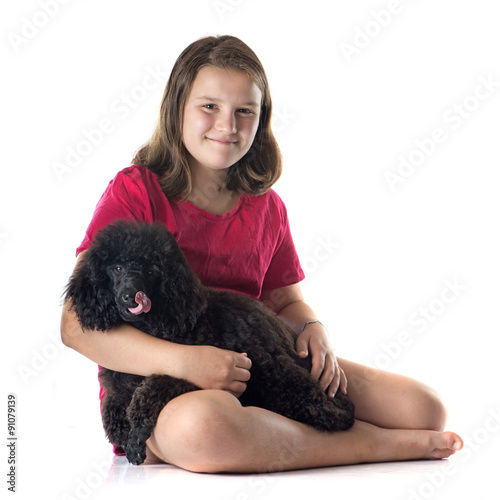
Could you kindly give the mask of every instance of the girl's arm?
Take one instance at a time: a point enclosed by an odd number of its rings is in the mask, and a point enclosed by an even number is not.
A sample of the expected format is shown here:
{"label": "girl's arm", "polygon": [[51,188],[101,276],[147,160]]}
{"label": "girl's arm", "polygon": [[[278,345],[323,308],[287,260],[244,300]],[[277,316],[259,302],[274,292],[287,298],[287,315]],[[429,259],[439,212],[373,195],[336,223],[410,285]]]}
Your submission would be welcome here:
{"label": "girl's arm", "polygon": [[204,389],[219,389],[226,390],[238,397],[243,393],[250,375],[251,362],[246,355],[209,346],[189,346],[177,344],[154,337],[126,324],[120,325],[106,332],[87,330],[82,330],[75,313],[70,310],[70,303],[65,303],[61,320],[61,337],[64,344],[74,349],[100,365],[112,370],[145,376],[153,374],[165,374],[185,379]]}
{"label": "girl's arm", "polygon": [[299,283],[274,290],[262,292],[260,300],[281,317],[296,333],[296,348],[299,355],[304,358],[310,354],[312,362],[311,374],[315,380],[319,380],[323,389],[328,391],[328,395],[333,397],[339,388],[346,394],[347,388],[347,379],[337,360],[329,341],[329,337],[324,327],[318,322],[305,324],[319,319],[309,305],[305,301]]}

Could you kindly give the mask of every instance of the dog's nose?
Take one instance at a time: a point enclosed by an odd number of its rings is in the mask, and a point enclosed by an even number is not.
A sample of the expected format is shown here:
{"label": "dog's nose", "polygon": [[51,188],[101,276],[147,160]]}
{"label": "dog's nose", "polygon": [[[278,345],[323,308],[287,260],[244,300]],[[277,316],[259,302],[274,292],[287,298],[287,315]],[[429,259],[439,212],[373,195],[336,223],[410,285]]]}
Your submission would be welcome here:
{"label": "dog's nose", "polygon": [[134,303],[134,300],[135,294],[133,295],[128,294],[130,293],[125,293],[123,294],[122,294],[121,298],[124,304],[128,305]]}

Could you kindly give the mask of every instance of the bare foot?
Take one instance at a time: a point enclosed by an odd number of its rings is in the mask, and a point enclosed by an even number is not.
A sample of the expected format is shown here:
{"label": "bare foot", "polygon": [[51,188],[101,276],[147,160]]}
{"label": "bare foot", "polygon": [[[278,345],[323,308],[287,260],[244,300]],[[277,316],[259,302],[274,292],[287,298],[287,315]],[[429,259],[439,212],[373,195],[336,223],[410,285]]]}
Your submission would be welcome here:
{"label": "bare foot", "polygon": [[425,430],[391,429],[383,429],[361,421],[356,421],[350,432],[362,438],[358,443],[365,443],[365,458],[361,461],[372,462],[393,461],[419,459],[438,459],[447,458],[463,447],[463,440],[456,433]]}

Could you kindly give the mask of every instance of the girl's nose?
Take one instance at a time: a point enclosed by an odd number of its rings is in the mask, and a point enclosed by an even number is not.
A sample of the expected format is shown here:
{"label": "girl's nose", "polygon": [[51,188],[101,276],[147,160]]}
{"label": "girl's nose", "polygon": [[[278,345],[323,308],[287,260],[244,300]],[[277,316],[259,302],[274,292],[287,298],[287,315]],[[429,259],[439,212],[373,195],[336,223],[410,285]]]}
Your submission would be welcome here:
{"label": "girl's nose", "polygon": [[223,133],[230,134],[236,133],[237,129],[236,124],[236,120],[234,114],[229,112],[225,113],[219,113],[217,116],[216,126],[216,130]]}

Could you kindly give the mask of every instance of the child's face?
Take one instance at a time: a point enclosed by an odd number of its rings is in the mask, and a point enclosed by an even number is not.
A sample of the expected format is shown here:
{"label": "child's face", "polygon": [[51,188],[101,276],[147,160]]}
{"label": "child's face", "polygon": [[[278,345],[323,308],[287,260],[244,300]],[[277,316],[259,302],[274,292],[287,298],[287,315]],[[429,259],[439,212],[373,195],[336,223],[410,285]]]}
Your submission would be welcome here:
{"label": "child's face", "polygon": [[188,94],[185,105],[183,120],[183,142],[189,154],[188,159],[190,166],[219,170],[228,168],[239,160],[247,153],[251,146],[258,128],[260,115],[261,90],[245,72],[221,69],[213,66],[206,66],[199,71]]}

